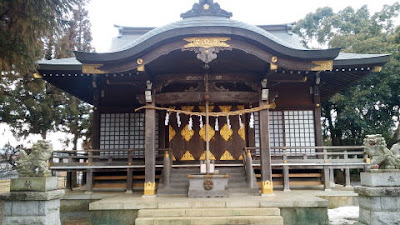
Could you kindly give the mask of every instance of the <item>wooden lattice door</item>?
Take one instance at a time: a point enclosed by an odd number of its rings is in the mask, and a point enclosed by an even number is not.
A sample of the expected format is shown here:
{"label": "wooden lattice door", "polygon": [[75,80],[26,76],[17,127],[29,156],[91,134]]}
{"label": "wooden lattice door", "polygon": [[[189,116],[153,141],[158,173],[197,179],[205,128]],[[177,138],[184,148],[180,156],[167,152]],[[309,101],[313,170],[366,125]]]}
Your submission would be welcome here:
{"label": "wooden lattice door", "polygon": [[[174,160],[205,160],[206,131],[207,127],[209,130],[210,152],[210,159],[217,160],[238,160],[242,159],[242,151],[245,146],[246,140],[245,120],[243,114],[239,120],[239,116],[230,116],[228,125],[226,117],[210,117],[210,125],[206,127],[205,120],[205,116],[201,119],[197,116],[192,116],[193,124],[191,131],[189,128],[189,121],[190,117],[187,115],[180,114],[181,125],[178,126],[176,114],[171,112],[169,123],[169,146],[173,152]],[[210,106],[210,111],[218,112],[225,111],[230,111],[245,108],[242,106]],[[185,106],[180,108],[186,111],[205,111],[204,106]],[[204,125],[201,129],[200,125],[202,119]],[[218,119],[218,125],[216,128],[216,122]]]}

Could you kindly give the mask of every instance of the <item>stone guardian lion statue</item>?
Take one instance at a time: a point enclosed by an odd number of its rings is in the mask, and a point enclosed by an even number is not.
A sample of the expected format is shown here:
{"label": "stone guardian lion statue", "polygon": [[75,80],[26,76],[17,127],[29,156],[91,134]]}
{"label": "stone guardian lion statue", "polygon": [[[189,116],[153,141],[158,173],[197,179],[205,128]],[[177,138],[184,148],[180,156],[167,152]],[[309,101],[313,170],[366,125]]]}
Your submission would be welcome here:
{"label": "stone guardian lion statue", "polygon": [[379,133],[374,135],[367,135],[363,142],[365,149],[366,153],[368,154],[371,159],[371,169],[400,169],[400,154],[399,156],[400,145],[399,141],[395,144],[394,144],[390,150],[388,148],[384,138]]}
{"label": "stone guardian lion statue", "polygon": [[46,177],[51,176],[51,172],[48,168],[48,160],[51,158],[53,149],[50,143],[46,141],[39,141],[33,145],[31,153],[29,155],[23,150],[21,150],[19,159],[17,163],[17,170],[21,178],[22,177]]}

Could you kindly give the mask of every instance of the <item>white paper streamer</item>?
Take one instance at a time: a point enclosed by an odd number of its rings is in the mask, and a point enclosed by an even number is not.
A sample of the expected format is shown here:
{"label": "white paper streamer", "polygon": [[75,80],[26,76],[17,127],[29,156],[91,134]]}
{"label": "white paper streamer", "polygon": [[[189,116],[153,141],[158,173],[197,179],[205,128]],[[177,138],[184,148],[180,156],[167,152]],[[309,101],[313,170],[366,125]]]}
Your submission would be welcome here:
{"label": "white paper streamer", "polygon": [[239,117],[239,122],[240,128],[243,128],[243,125],[241,117],[243,115],[239,114],[238,119]]}
{"label": "white paper streamer", "polygon": [[203,123],[202,116],[199,116],[199,123],[200,129],[203,128]]}
{"label": "white paper streamer", "polygon": [[249,126],[252,130],[254,127],[254,121],[255,123],[254,118],[254,113],[251,113],[249,122]]}
{"label": "white paper streamer", "polygon": [[227,117],[227,125],[230,130],[231,128],[231,123],[230,125],[229,114]]}
{"label": "white paper streamer", "polygon": [[219,131],[219,124],[218,117],[216,117],[215,124],[215,131]]}
{"label": "white paper streamer", "polygon": [[192,116],[190,116],[188,126],[189,130],[192,130],[193,128],[193,123]]}
{"label": "white paper streamer", "polygon": [[180,113],[176,113],[177,123],[178,127],[182,126],[181,125]]}
{"label": "white paper streamer", "polygon": [[167,111],[166,113],[165,120],[165,126],[168,126],[169,124],[169,113],[171,112]]}

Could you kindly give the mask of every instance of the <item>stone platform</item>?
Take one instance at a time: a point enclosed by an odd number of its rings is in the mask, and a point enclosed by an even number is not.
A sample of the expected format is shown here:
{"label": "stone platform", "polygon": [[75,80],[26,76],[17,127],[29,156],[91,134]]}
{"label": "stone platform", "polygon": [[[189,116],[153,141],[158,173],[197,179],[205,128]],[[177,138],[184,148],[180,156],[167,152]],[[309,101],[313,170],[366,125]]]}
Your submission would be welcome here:
{"label": "stone platform", "polygon": [[[194,199],[186,197],[159,197],[147,198],[137,195],[127,194],[117,195],[90,203],[89,207],[92,225],[109,224],[118,224],[122,225],[129,224],[133,224],[138,217],[138,214],[142,214],[144,210],[171,210],[175,213],[182,213],[182,209],[197,213],[208,212],[223,212],[224,215],[228,215],[233,210],[237,210],[245,216],[253,216],[255,215],[246,215],[246,211],[240,211],[246,209],[260,210],[260,212],[271,210],[279,210],[282,218],[285,225],[299,225],[303,224],[312,225],[321,225],[328,224],[327,207],[328,209],[328,201],[314,196],[306,191],[295,191],[289,192],[275,191],[275,196],[269,197],[253,196],[245,194],[240,194],[232,195],[227,198],[199,199]],[[191,224],[188,220],[193,221],[197,219],[190,216],[181,224]],[[257,215],[261,218],[269,215],[264,213]],[[280,224],[279,219],[274,217],[275,224]],[[227,220],[216,222],[223,225]],[[206,224],[216,224],[211,221]],[[220,216],[228,219],[229,216]],[[143,222],[143,224],[152,224],[152,222],[147,223]],[[145,221],[154,219],[142,219]],[[262,222],[254,224],[263,224]],[[266,220],[265,224],[269,224]],[[252,220],[253,223],[257,220]],[[241,222],[235,221],[239,224]]]}
{"label": "stone platform", "polygon": [[354,189],[359,195],[359,205],[360,209],[359,214],[359,220],[360,224],[373,225],[400,224],[400,170],[372,170],[368,172],[361,173],[361,186]]}
{"label": "stone platform", "polygon": [[4,201],[4,209],[2,221],[4,225],[26,225],[30,224],[41,225],[60,225],[60,199],[64,194],[64,190],[57,190],[57,177],[22,177],[22,178],[11,179],[10,189],[9,193],[0,195],[0,199]]}

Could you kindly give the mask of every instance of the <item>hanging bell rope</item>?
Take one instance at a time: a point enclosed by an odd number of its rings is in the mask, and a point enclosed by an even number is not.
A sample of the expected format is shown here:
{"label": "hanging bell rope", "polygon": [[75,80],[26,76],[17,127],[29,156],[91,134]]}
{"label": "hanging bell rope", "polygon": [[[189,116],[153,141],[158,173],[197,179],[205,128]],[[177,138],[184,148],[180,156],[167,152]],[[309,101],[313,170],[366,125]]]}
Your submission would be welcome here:
{"label": "hanging bell rope", "polygon": [[[220,117],[225,116],[225,117],[238,115],[255,112],[261,111],[267,109],[273,109],[277,108],[275,103],[271,103],[271,104],[261,106],[253,108],[240,110],[225,112],[209,112],[208,115],[212,117]],[[206,112],[194,112],[190,111],[178,110],[169,108],[150,106],[141,106],[143,107],[136,108],[135,111],[136,112],[143,109],[151,109],[167,111],[174,112],[178,114],[182,113],[183,114],[187,115],[206,116]]]}

